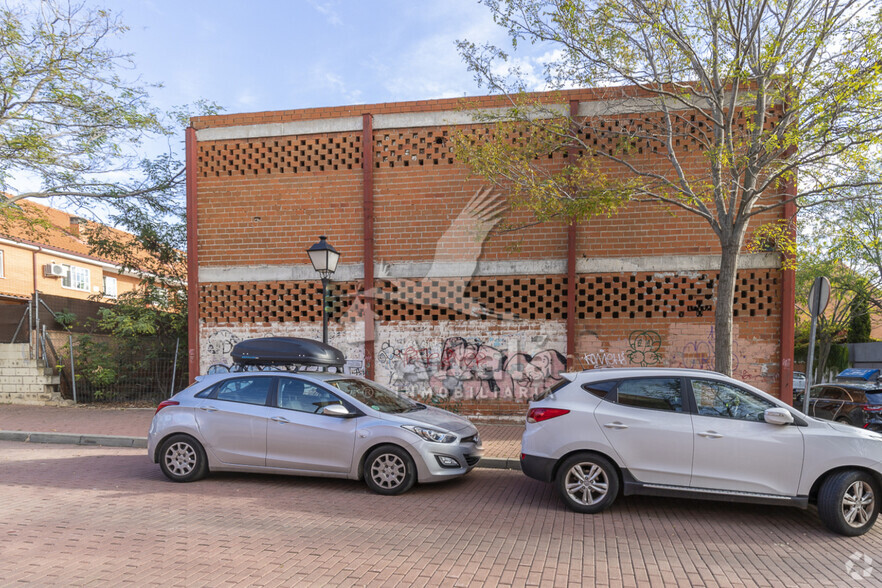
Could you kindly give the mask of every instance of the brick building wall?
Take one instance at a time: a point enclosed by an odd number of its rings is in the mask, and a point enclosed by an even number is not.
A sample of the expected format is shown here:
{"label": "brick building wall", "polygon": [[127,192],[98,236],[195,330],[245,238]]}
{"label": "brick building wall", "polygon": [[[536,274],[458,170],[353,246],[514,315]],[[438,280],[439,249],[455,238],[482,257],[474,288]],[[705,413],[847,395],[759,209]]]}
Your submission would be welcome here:
{"label": "brick building wall", "polygon": [[[709,226],[697,217],[647,203],[634,203],[617,215],[580,223],[575,230],[575,319],[572,333],[567,333],[568,227],[550,222],[511,233],[493,233],[477,244],[465,221],[476,214],[473,201],[493,202],[482,183],[454,158],[448,139],[456,127],[475,126],[471,109],[505,106],[499,97],[445,100],[194,118],[188,135],[191,283],[191,321],[191,374],[203,373],[213,363],[228,363],[231,346],[244,338],[273,335],[321,338],[320,283],[304,251],[323,234],[343,255],[331,289],[335,301],[329,340],[376,379],[396,389],[470,412],[521,411],[527,398],[558,379],[568,360],[572,368],[651,366],[713,367],[713,314],[720,248]],[[734,375],[777,395],[781,389],[781,338],[784,277],[776,254],[744,254],[736,294]],[[589,112],[602,95],[597,91],[583,90],[539,96],[550,103],[577,101],[580,113]],[[703,166],[703,155],[696,150],[689,165]],[[780,217],[784,211],[765,213],[762,223]],[[634,156],[657,159],[647,144],[647,152]],[[365,223],[365,211],[373,208],[372,223]]]}

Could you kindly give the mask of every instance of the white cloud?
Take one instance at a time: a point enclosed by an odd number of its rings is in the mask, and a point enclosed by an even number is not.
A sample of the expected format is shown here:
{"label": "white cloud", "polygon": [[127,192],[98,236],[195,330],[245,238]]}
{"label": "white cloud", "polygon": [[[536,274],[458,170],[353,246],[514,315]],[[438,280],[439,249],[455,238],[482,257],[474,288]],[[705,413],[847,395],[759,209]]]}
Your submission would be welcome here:
{"label": "white cloud", "polygon": [[368,65],[378,79],[385,80],[384,85],[392,100],[429,99],[481,94],[489,92],[485,85],[480,87],[462,59],[456,47],[456,41],[470,41],[479,45],[488,43],[507,49],[512,56],[508,63],[498,64],[496,73],[505,74],[513,67],[522,73],[527,90],[544,90],[549,88],[544,78],[544,66],[558,57],[561,52],[521,43],[516,54],[510,50],[511,44],[505,30],[494,22],[488,8],[470,1],[451,1],[419,5],[419,13],[413,12],[403,15],[402,19],[407,22],[417,21],[433,32],[426,36],[408,35],[413,44],[397,48],[395,58],[382,61],[375,58]]}
{"label": "white cloud", "polygon": [[236,104],[245,107],[249,107],[260,102],[259,96],[248,88],[241,88],[238,93],[236,97]]}
{"label": "white cloud", "polygon": [[317,0],[308,0],[308,2],[314,9],[325,17],[328,23],[334,26],[341,26],[343,22],[336,9],[338,3],[328,1],[324,2],[320,2]]}

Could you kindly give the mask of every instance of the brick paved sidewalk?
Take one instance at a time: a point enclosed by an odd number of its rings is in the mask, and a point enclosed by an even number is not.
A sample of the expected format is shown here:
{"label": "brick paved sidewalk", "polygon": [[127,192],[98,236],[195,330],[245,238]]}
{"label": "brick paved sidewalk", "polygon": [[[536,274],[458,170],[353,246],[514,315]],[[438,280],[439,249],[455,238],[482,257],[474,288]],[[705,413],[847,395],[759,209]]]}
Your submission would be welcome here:
{"label": "brick paved sidewalk", "polygon": [[[104,435],[134,437],[146,437],[155,408],[109,408],[89,406],[57,407],[29,406],[0,404],[0,431],[17,431],[47,433],[72,433],[84,435]],[[486,457],[518,460],[520,451],[520,440],[523,429],[522,424],[491,424],[478,422],[476,425],[484,442]]]}
{"label": "brick paved sidewalk", "polygon": [[168,482],[140,449],[0,442],[0,586],[151,586],[193,588],[199,586],[445,586],[575,586],[838,587],[882,586],[882,525],[857,538],[840,537],[825,530],[813,509],[644,497],[623,497],[605,513],[584,516],[566,509],[551,484],[542,484],[514,471],[479,469],[460,479],[418,486],[402,496],[378,496],[356,481],[264,475],[216,474],[192,485]]}

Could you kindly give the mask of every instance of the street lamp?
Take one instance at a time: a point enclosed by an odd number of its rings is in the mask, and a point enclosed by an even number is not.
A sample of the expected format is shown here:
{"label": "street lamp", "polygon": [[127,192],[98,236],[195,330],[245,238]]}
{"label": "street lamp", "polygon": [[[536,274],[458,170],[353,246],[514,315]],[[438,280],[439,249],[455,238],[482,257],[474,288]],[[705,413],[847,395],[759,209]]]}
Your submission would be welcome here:
{"label": "street lamp", "polygon": [[340,255],[332,245],[326,241],[327,236],[319,236],[320,241],[311,246],[307,251],[314,269],[321,276],[322,288],[322,329],[323,343],[327,344],[328,340],[328,323],[327,294],[329,279],[336,269]]}

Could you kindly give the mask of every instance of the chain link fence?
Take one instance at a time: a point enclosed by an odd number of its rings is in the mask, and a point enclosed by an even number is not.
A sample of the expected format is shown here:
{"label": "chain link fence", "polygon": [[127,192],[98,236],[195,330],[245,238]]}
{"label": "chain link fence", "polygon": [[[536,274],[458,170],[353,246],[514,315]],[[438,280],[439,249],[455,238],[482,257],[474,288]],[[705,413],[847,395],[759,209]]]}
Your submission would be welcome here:
{"label": "chain link fence", "polygon": [[[179,340],[140,338],[133,340],[121,340],[105,335],[84,334],[50,331],[44,335],[47,364],[55,369],[61,378],[60,390],[63,397],[74,400],[78,403],[93,403],[144,406],[154,406],[188,384],[186,348]],[[71,362],[71,344],[73,351]]]}

